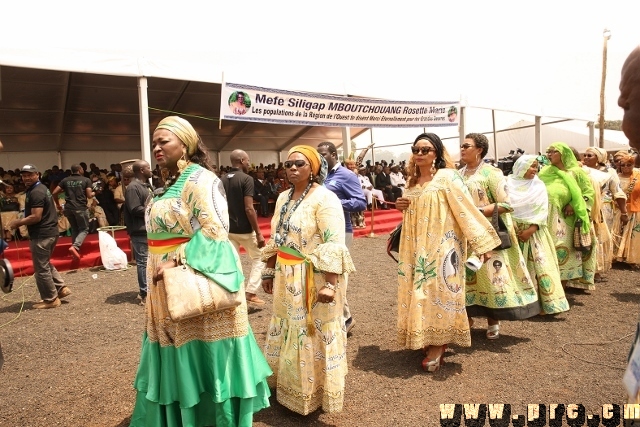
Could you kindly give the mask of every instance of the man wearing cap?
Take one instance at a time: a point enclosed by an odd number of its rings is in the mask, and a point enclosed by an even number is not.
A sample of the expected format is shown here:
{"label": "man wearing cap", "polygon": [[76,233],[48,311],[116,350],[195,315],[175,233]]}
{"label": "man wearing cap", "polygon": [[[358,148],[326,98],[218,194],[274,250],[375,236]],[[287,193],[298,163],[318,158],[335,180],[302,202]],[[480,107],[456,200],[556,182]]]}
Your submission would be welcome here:
{"label": "man wearing cap", "polygon": [[60,299],[69,296],[71,292],[64,282],[61,275],[51,263],[50,259],[58,239],[58,216],[52,196],[47,187],[40,182],[38,169],[33,164],[27,164],[22,167],[20,172],[22,180],[27,188],[26,194],[24,218],[11,221],[8,227],[15,229],[23,225],[27,226],[30,238],[30,248],[37,287],[42,301],[34,304],[33,309],[45,309],[59,307],[61,303]]}
{"label": "man wearing cap", "polygon": [[370,210],[373,200],[373,195],[378,200],[382,208],[386,207],[386,204],[382,190],[374,189],[372,184],[367,175],[366,176],[367,168],[362,164],[358,169],[358,178],[362,189],[367,201],[367,205]]}
{"label": "man wearing cap", "polygon": [[81,165],[75,164],[71,166],[72,175],[65,178],[60,182],[53,192],[54,201],[58,209],[61,210],[60,204],[57,195],[64,190],[66,196],[64,208],[64,214],[67,218],[71,226],[73,244],[68,250],[74,258],[80,259],[80,249],[89,231],[89,216],[87,200],[93,197],[92,184],[91,180],[83,175],[85,171]]}
{"label": "man wearing cap", "polygon": [[[357,177],[350,171],[346,168],[341,166],[338,160],[337,150],[334,144],[330,142],[323,142],[318,145],[317,151],[326,160],[328,167],[328,172],[324,183],[325,187],[335,193],[342,205],[345,221],[345,244],[349,249],[353,240],[353,231],[350,212],[359,212],[366,209],[366,200]],[[345,294],[344,303],[344,316],[347,333],[349,333],[355,324],[353,320]],[[345,282],[345,292],[347,291]]]}

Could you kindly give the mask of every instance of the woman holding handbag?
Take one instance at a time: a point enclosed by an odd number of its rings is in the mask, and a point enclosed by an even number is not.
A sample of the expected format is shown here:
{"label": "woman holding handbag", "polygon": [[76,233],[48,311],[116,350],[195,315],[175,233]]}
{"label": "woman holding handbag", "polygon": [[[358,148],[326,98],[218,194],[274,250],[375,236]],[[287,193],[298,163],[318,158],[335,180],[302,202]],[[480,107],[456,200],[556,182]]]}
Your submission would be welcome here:
{"label": "woman holding handbag", "polygon": [[466,287],[466,295],[467,309],[469,317],[486,317],[488,324],[486,335],[487,339],[498,339],[500,332],[500,320],[522,320],[536,315],[540,312],[537,293],[522,253],[517,243],[517,238],[510,214],[512,210],[506,187],[506,178],[501,170],[483,162],[489,147],[488,140],[484,134],[473,133],[466,135],[461,148],[461,159],[465,165],[460,171],[476,206],[485,217],[491,218],[496,214],[503,223],[505,234],[509,236],[510,245],[505,242],[493,257],[501,261],[503,267],[498,270],[491,269],[484,265],[477,271],[467,270]]}
{"label": "woman holding handbag", "polygon": [[266,265],[262,278],[262,286],[266,293],[273,294],[273,314],[269,325],[265,347],[265,355],[275,375],[269,378],[270,385],[276,386],[276,398],[283,406],[302,415],[306,415],[320,408],[329,413],[342,411],[347,367],[346,345],[347,337],[343,313],[347,274],[356,270],[345,242],[345,226],[342,205],[336,195],[321,184],[328,173],[326,160],[312,146],[300,145],[290,149],[284,165],[291,189],[280,194],[271,224],[271,237],[261,252]]}
{"label": "woman holding handbag", "polygon": [[550,164],[542,168],[538,176],[545,184],[549,198],[549,210],[547,225],[553,238],[559,265],[561,278],[564,286],[591,290],[595,289],[594,281],[597,264],[597,258],[595,252],[596,244],[592,245],[590,250],[586,248],[580,249],[576,248],[576,236],[593,236],[592,242],[596,241],[591,225],[590,210],[594,203],[595,197],[595,191],[588,175],[581,167],[571,149],[567,144],[560,142],[555,142],[547,149],[546,154]]}
{"label": "woman holding handbag", "polygon": [[[138,394],[130,426],[251,426],[254,413],[269,406],[269,391],[266,379],[271,372],[256,342],[248,322],[246,302],[232,308],[177,320],[168,299],[169,276],[164,274],[182,264],[230,292],[244,295],[242,272],[238,256],[228,238],[228,210],[221,181],[211,170],[206,148],[189,122],[178,117],[167,117],[159,123],[153,134],[153,153],[159,166],[168,173],[164,189],[147,204],[145,217],[149,244],[147,272],[150,284],[146,304],[146,324],[139,367],[134,384]],[[201,301],[185,301],[197,306]]]}
{"label": "woman holding handbag", "polygon": [[440,138],[432,133],[423,133],[415,139],[408,167],[409,178],[404,195],[396,200],[396,208],[404,212],[399,250],[398,279],[398,340],[400,345],[410,349],[423,349],[425,356],[421,366],[425,371],[434,372],[440,368],[448,343],[467,347],[471,346],[471,335],[465,305],[464,264],[468,257],[467,246],[484,262],[491,257],[491,250],[500,243],[493,226],[475,207]]}

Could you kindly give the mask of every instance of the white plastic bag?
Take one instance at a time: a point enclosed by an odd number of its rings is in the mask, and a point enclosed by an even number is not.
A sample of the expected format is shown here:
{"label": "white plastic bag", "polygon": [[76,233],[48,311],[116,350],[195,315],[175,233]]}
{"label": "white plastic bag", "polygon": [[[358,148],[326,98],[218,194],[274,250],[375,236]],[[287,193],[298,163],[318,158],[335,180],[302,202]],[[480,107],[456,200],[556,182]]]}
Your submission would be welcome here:
{"label": "white plastic bag", "polygon": [[118,270],[127,268],[127,257],[124,251],[119,248],[114,238],[108,233],[103,231],[99,231],[99,242],[101,258],[105,269],[110,270]]}

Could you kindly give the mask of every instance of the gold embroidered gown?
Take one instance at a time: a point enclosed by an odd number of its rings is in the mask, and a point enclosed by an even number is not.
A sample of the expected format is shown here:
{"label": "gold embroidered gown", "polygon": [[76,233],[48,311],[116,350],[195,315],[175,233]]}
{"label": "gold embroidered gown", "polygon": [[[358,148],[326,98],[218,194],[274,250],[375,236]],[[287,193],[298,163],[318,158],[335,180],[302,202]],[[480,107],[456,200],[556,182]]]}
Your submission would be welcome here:
{"label": "gold embroidered gown", "polygon": [[[268,330],[265,346],[265,356],[274,373],[269,379],[269,384],[276,387],[276,396],[279,403],[293,411],[305,415],[314,411],[321,406],[326,413],[342,411],[347,370],[346,346],[347,342],[343,314],[346,274],[355,271],[350,254],[344,243],[345,235],[344,213],[340,202],[334,193],[321,186],[310,192],[290,216],[293,200],[287,204],[289,191],[281,193],[277,201],[271,225],[271,238],[263,249],[263,262],[278,253],[278,247],[274,241],[283,205],[287,205],[284,218],[289,220],[289,230],[283,246],[294,249],[313,264],[313,280],[308,291],[305,265],[285,265],[279,261],[275,265],[276,274],[273,283],[273,313]],[[326,282],[324,271],[338,274],[338,282],[333,303],[317,303],[317,294]],[[312,300],[311,314],[307,310],[306,291]],[[313,333],[308,330],[309,322],[313,325]]]}
{"label": "gold embroidered gown", "polygon": [[440,169],[431,182],[405,189],[404,197],[411,199],[410,207],[404,211],[398,266],[398,343],[408,349],[420,349],[428,345],[441,345],[452,343],[464,346],[471,346],[470,330],[465,305],[465,276],[464,265],[467,258],[467,244],[478,254],[486,253],[500,243],[495,231],[489,222],[476,208],[458,172],[452,169]]}

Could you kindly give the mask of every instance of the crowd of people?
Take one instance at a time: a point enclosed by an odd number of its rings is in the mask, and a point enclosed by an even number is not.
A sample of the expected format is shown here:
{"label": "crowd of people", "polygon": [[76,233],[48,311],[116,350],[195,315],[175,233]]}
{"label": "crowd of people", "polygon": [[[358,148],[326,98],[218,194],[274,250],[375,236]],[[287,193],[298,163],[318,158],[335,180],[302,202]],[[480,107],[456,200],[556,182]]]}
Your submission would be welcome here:
{"label": "crowd of people", "polygon": [[[471,328],[476,318],[487,317],[486,339],[500,339],[500,320],[520,320],[539,315],[553,315],[570,309],[564,290],[575,288],[593,290],[615,261],[640,266],[640,170],[633,150],[616,152],[611,162],[606,151],[591,147],[581,155],[561,141],[551,144],[544,155],[521,155],[509,175],[485,162],[489,142],[483,134],[468,133],[461,146],[461,163],[456,166],[438,135],[424,132],[414,139],[408,164],[377,169],[375,180],[357,161],[340,164],[334,144],[322,142],[318,148],[301,145],[291,148],[281,167],[269,167],[249,177],[249,155],[238,149],[231,154],[232,167],[215,171],[202,141],[189,122],[179,117],[166,117],[153,132],[153,153],[164,180],[152,193],[148,180],[154,176],[147,162],[134,164],[130,175],[144,186],[127,185],[124,200],[128,223],[135,217],[136,230],[145,231],[148,250],[145,329],[139,365],[134,384],[137,393],[131,426],[216,425],[251,426],[254,413],[269,406],[270,386],[283,406],[304,416],[320,408],[327,412],[340,412],[344,405],[348,333],[354,322],[347,300],[349,276],[356,268],[348,250],[353,236],[352,215],[365,210],[375,196],[383,205],[392,202],[403,214],[399,248],[397,310],[398,343],[403,347],[424,352],[422,368],[429,373],[441,369],[448,345],[471,346]],[[8,221],[10,231],[25,225],[32,239],[33,262],[46,257],[58,239],[55,194],[64,192],[67,198],[81,203],[71,210],[82,209],[96,193],[84,178],[82,165],[73,165],[70,176],[44,185],[36,166],[26,165],[18,171],[27,191],[24,216]],[[166,271],[183,265],[232,294],[250,288],[238,306],[174,321],[168,303]],[[286,182],[286,188],[268,195],[276,198],[269,240],[260,235],[253,201],[262,176]],[[273,294],[272,313],[263,350],[259,348],[248,320],[248,305],[256,295],[258,278],[265,293]],[[640,88],[640,78],[625,80],[624,69],[620,104],[625,110],[625,130],[634,149],[640,148],[640,127],[628,119],[638,116],[639,92],[629,92],[627,86]],[[36,276],[40,296],[59,299],[70,293],[61,276],[48,264]],[[259,256],[252,254],[252,273],[246,288],[237,248],[256,245]],[[640,76],[640,52],[637,48],[624,66],[635,76]]]}

